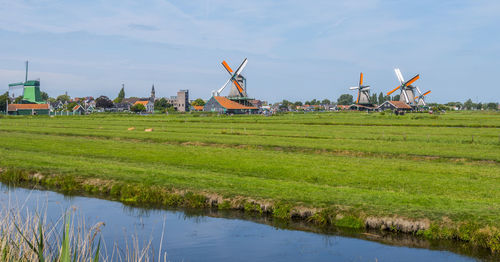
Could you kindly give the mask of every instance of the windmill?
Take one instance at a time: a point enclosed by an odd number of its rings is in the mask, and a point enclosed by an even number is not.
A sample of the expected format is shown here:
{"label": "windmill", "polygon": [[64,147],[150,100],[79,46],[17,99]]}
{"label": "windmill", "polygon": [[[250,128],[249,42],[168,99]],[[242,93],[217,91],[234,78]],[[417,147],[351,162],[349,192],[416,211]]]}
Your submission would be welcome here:
{"label": "windmill", "polygon": [[372,104],[370,101],[370,96],[369,89],[370,91],[370,86],[366,85],[365,87],[363,84],[363,73],[360,73],[360,76],[359,85],[355,87],[351,87],[348,89],[353,90],[358,90],[358,96],[357,94],[356,104],[366,105],[370,105]]}
{"label": "windmill", "polygon": [[230,96],[247,97],[246,88],[246,80],[241,74],[241,73],[246,66],[248,62],[247,58],[244,59],[244,60],[237,69],[236,71],[233,71],[231,67],[224,60],[222,63],[223,66],[226,70],[229,73],[230,77],[220,89],[212,91],[212,96],[220,96],[220,95],[227,85],[228,85],[231,81],[233,85],[232,88],[230,92]]}
{"label": "windmill", "polygon": [[414,83],[414,82],[419,79],[419,74],[415,75],[414,77],[409,80],[405,82],[399,68],[394,69],[394,70],[398,79],[400,83],[400,86],[399,86],[387,93],[388,96],[399,89],[401,90],[400,99],[400,101],[405,102],[405,103],[411,105],[409,106],[414,106],[416,105],[415,100],[415,94],[414,89],[416,88],[410,84]]}
{"label": "windmill", "polygon": [[[15,89],[23,88],[24,89],[24,86],[27,81],[28,77],[28,61],[25,61],[25,69],[26,67],[25,76],[25,80],[24,82],[20,82],[14,83],[8,85],[9,89],[9,93],[11,93],[12,92],[13,97],[14,96],[13,92],[12,91]],[[24,90],[23,91],[24,94]]]}
{"label": "windmill", "polygon": [[419,94],[419,96],[416,96],[415,99],[417,101],[417,105],[420,106],[426,106],[425,97],[427,95],[432,92],[429,90],[426,92],[424,93],[423,94],[417,86],[416,88]]}
{"label": "windmill", "polygon": [[9,86],[9,93],[13,90],[19,88],[23,88],[23,103],[34,103],[38,104],[46,102],[41,99],[40,90],[40,81],[38,80],[28,80],[28,61],[26,61],[25,81],[11,84],[7,85]]}

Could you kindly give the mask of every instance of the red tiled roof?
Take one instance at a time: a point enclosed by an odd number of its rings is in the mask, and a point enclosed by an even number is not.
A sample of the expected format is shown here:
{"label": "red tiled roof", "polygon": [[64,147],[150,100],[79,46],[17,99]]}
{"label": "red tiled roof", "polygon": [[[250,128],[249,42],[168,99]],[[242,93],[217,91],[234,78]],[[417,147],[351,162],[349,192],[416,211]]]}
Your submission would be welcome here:
{"label": "red tiled roof", "polygon": [[204,106],[193,106],[194,109],[198,111],[202,111],[204,108]]}
{"label": "red tiled roof", "polygon": [[73,111],[78,110],[78,109],[80,106],[81,105],[76,105],[73,109]]}
{"label": "red tiled roof", "polygon": [[38,110],[49,109],[49,104],[9,104],[8,107],[8,111],[27,110],[31,110],[33,109]]}
{"label": "red tiled roof", "polygon": [[225,97],[218,96],[214,96],[214,97],[221,106],[227,109],[258,109],[258,108],[251,106],[246,106],[230,100]]}
{"label": "red tiled roof", "polygon": [[136,101],[134,104],[135,105],[137,104],[141,104],[145,106],[151,101]]}
{"label": "red tiled roof", "polygon": [[412,109],[410,108],[412,107],[407,104],[401,101],[387,101],[390,103],[395,107],[397,108],[404,109]]}

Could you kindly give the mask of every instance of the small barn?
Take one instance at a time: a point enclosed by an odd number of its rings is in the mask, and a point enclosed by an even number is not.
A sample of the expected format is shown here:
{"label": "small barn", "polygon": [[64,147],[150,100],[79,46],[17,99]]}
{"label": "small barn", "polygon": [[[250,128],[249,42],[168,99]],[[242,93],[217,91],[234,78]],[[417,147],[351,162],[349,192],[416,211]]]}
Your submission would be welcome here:
{"label": "small barn", "polygon": [[411,111],[412,109],[412,107],[404,102],[400,101],[386,101],[379,106],[377,108],[378,111],[392,110],[393,111]]}
{"label": "small barn", "polygon": [[213,96],[205,105],[203,111],[210,112],[217,112],[227,114],[254,114],[259,112],[258,108],[254,106],[243,105],[229,99],[225,97],[219,96]]}
{"label": "small barn", "polygon": [[49,104],[9,104],[8,107],[8,114],[11,115],[49,115]]}

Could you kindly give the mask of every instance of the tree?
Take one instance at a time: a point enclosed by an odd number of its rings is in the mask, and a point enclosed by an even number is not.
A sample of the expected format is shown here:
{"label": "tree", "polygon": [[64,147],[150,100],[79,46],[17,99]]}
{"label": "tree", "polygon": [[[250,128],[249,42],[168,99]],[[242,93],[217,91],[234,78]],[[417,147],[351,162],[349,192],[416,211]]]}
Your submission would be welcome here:
{"label": "tree", "polygon": [[19,96],[15,98],[13,102],[13,103],[18,104],[22,102],[23,98],[23,96]]}
{"label": "tree", "polygon": [[41,99],[44,101],[48,101],[49,97],[49,95],[45,92],[41,91],[43,92],[40,92]]}
{"label": "tree", "polygon": [[165,111],[167,108],[172,107],[172,105],[168,103],[168,101],[164,98],[163,98],[156,100],[154,103],[155,110]]}
{"label": "tree", "polygon": [[138,103],[134,105],[131,108],[130,107],[131,111],[136,112],[142,112],[146,110],[145,106],[142,104]]}
{"label": "tree", "polygon": [[328,99],[323,99],[321,102],[322,105],[330,105],[331,103],[332,102]]}
{"label": "tree", "polygon": [[349,105],[353,104],[353,96],[349,94],[342,94],[337,100],[338,105]]}
{"label": "tree", "polygon": [[5,94],[0,95],[0,111],[1,111],[5,112],[7,109],[7,103],[10,103],[11,100],[9,96],[8,92],[3,93]]}
{"label": "tree", "polygon": [[199,98],[197,99],[191,103],[191,105],[196,106],[203,106],[205,105],[205,101],[203,99]]}
{"label": "tree", "polygon": [[60,101],[64,103],[64,102],[68,102],[70,101],[70,97],[68,95],[64,94],[65,95],[60,95],[55,99],[58,101]]}
{"label": "tree", "polygon": [[124,88],[123,86],[119,92],[118,97],[113,100],[114,103],[121,103],[125,97],[125,93]]}
{"label": "tree", "polygon": [[468,99],[464,104],[464,108],[467,110],[469,110],[473,109],[474,104],[471,99]]}
{"label": "tree", "polygon": [[65,105],[65,109],[69,111],[73,111],[73,108],[78,104],[75,102],[71,102]]}
{"label": "tree", "polygon": [[291,102],[287,100],[283,100],[280,104],[281,104],[281,107],[285,107],[287,108],[291,105],[293,104]]}
{"label": "tree", "polygon": [[96,107],[101,108],[109,108],[113,107],[113,102],[106,96],[101,96],[96,99]]}
{"label": "tree", "polygon": [[374,104],[377,104],[377,95],[375,94],[373,94],[370,99],[370,102]]}
{"label": "tree", "polygon": [[393,97],[393,101],[399,101],[400,99],[400,95],[396,95]]}
{"label": "tree", "polygon": [[378,104],[381,104],[385,102],[385,98],[382,92],[380,92],[378,96]]}
{"label": "tree", "polygon": [[487,103],[485,107],[488,110],[497,110],[498,108],[498,103],[497,103],[489,102],[491,103]]}
{"label": "tree", "polygon": [[301,101],[297,101],[293,104],[296,106],[302,106],[303,105]]}

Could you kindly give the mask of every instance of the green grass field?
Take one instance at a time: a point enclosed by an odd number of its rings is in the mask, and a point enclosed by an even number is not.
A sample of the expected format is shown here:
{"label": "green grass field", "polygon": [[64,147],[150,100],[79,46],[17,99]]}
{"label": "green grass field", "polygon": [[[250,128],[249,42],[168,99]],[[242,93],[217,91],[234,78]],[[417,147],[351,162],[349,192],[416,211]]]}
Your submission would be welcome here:
{"label": "green grass field", "polygon": [[[358,113],[289,114],[271,117],[257,116],[209,116],[197,114],[140,116],[130,115],[100,115],[65,117],[26,117],[0,118],[0,168],[16,169],[117,181],[132,184],[151,185],[190,191],[215,193],[226,198],[243,197],[248,199],[278,201],[297,206],[316,208],[342,207],[371,217],[396,216],[413,220],[428,219],[436,223],[451,221],[456,225],[467,222],[475,223],[481,227],[500,227],[500,113],[454,112],[441,115],[409,114],[404,116]],[[143,132],[147,128],[153,128],[154,132]]]}

